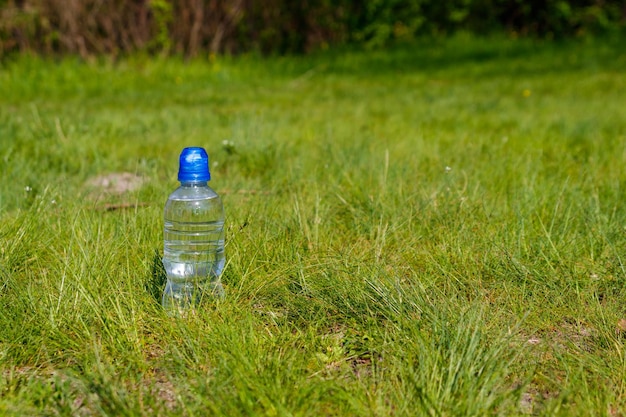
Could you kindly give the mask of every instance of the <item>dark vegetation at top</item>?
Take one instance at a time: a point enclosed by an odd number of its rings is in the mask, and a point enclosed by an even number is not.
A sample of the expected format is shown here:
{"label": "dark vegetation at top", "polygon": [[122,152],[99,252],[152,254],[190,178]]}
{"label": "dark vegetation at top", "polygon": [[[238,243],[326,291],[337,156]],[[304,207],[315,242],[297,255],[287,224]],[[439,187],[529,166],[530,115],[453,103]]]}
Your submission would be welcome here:
{"label": "dark vegetation at top", "polygon": [[251,51],[266,54],[304,53],[334,45],[349,44],[378,47],[393,41],[401,41],[423,36],[441,36],[460,31],[482,34],[506,32],[513,36],[529,36],[547,38],[557,38],[623,31],[626,26],[626,2],[620,0],[366,0],[109,0],[0,0],[0,56],[16,52],[31,52],[47,54],[77,54],[84,57],[104,54],[114,56],[136,52],[155,54],[176,54],[192,57],[202,53],[225,53],[238,54]]}

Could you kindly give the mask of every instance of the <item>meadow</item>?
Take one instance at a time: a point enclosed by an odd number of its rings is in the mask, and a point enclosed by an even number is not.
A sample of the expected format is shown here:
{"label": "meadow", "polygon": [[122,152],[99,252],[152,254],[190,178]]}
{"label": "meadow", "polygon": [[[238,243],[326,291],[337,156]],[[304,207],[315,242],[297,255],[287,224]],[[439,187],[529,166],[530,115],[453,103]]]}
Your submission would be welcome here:
{"label": "meadow", "polygon": [[[626,207],[626,52],[623,39],[588,39],[556,42],[500,38],[479,39],[460,35],[446,40],[420,41],[373,52],[335,49],[302,57],[205,56],[190,60],[137,56],[115,59],[8,57],[0,66],[0,415],[145,416],[149,415],[222,416],[423,416],[548,415],[620,416],[626,414]],[[204,302],[186,317],[169,317],[160,306],[163,204],[176,185],[178,154],[184,146],[204,146],[210,154],[212,186],[223,197],[227,218],[225,300]]]}

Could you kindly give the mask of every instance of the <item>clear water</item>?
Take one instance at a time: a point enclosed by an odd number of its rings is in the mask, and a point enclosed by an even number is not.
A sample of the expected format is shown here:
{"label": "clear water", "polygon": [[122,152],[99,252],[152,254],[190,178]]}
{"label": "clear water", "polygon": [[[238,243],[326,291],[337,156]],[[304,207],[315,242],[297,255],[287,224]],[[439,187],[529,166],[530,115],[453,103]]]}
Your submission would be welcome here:
{"label": "clear water", "polygon": [[164,253],[163,262],[167,275],[167,281],[163,296],[163,305],[167,308],[171,307],[184,308],[196,303],[204,296],[222,297],[224,292],[219,279],[225,265],[224,244],[224,214],[221,200],[214,191],[207,186],[200,185],[190,186],[183,185],[170,195],[165,207],[164,218]]}

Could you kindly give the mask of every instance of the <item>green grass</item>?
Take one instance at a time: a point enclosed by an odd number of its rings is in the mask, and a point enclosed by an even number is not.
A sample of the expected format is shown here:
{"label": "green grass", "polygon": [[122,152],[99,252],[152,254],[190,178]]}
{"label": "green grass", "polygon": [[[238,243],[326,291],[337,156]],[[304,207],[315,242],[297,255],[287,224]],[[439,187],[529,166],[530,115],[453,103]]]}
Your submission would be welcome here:
{"label": "green grass", "polygon": [[[0,68],[0,415],[282,415],[429,415],[623,415],[626,411],[626,331],[619,321],[626,318],[626,211],[624,201],[626,185],[626,57],[621,40],[550,43],[457,37],[446,41],[407,45],[380,52],[331,51],[307,57],[261,59],[250,56],[184,62],[133,57],[117,62],[14,58]],[[227,218],[226,300],[206,303],[186,318],[169,318],[159,305],[162,209],[169,192],[175,188],[178,152],[190,145],[205,146],[210,154],[214,188],[223,195]],[[87,184],[94,177],[118,172],[137,174],[145,179],[142,188],[122,195],[101,195]]]}

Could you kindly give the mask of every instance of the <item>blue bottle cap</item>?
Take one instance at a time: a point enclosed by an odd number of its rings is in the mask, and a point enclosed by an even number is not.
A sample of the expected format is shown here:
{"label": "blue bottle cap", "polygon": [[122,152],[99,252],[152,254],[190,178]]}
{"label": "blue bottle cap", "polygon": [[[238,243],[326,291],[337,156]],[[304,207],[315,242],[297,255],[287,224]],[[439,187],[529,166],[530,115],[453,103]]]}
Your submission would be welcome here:
{"label": "blue bottle cap", "polygon": [[179,160],[179,165],[178,180],[182,182],[197,181],[210,181],[209,160],[208,155],[204,148],[198,147],[187,147],[181,152]]}

